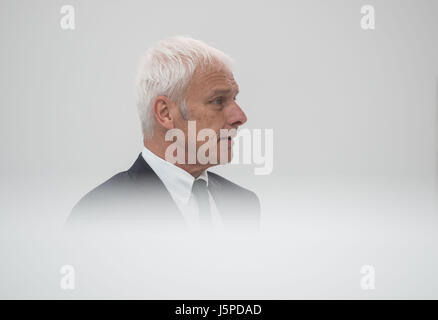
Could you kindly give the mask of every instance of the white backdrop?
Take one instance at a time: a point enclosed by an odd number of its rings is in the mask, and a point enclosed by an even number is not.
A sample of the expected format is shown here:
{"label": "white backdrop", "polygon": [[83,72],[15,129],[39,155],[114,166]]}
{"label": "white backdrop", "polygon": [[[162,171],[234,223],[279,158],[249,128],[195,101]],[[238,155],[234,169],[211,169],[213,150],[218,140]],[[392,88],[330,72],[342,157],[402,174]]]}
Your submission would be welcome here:
{"label": "white backdrop", "polygon": [[[0,89],[0,175],[0,223],[1,297],[62,298],[313,298],[437,298],[437,218],[436,214],[438,75],[438,3],[433,1],[71,1],[7,1],[0,2]],[[120,237],[111,234],[109,239],[67,239],[61,229],[70,209],[82,195],[117,172],[127,169],[142,149],[141,133],[135,105],[134,79],[140,56],[152,43],[175,35],[187,35],[204,41],[231,55],[236,61],[235,77],[240,87],[239,102],[248,117],[247,128],[274,129],[274,169],[271,175],[254,176],[254,165],[229,165],[212,169],[257,193],[262,203],[262,232],[253,236],[219,235],[207,240],[195,235],[175,237],[151,235]],[[62,290],[59,285],[61,265],[75,265],[77,282],[75,290]],[[361,290],[360,267],[371,264],[376,270],[375,290]],[[375,6],[376,30],[362,30],[360,8],[365,4]],[[61,7],[66,4],[75,7],[76,29],[61,30]]]}

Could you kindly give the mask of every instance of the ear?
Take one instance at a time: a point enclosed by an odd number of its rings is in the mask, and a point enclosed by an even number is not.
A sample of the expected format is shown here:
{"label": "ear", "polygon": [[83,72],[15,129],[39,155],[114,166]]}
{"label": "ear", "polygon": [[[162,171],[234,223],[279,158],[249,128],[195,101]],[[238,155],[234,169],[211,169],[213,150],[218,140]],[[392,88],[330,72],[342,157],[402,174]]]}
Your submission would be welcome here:
{"label": "ear", "polygon": [[158,125],[159,125],[168,130],[174,128],[174,125],[172,116],[170,112],[170,100],[165,96],[157,96],[154,102],[153,107],[153,112]]}

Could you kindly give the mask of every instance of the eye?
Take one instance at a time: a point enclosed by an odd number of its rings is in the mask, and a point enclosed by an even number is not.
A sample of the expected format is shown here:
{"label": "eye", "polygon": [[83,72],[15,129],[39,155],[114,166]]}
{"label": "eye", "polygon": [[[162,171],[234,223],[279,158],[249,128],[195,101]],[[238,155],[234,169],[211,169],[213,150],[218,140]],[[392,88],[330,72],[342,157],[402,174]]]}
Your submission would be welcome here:
{"label": "eye", "polygon": [[213,101],[213,103],[220,105],[222,105],[224,101],[223,97],[217,97],[219,98],[215,98]]}

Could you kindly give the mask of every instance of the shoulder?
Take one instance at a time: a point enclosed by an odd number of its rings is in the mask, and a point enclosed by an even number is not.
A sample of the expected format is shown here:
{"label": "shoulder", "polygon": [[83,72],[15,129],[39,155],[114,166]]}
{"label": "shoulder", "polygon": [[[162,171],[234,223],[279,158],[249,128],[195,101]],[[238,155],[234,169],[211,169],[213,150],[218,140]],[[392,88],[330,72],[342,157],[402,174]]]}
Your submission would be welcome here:
{"label": "shoulder", "polygon": [[87,193],[79,202],[84,201],[107,194],[112,192],[116,189],[118,189],[130,183],[131,179],[127,171],[123,171],[116,174],[99,185]]}
{"label": "shoulder", "polygon": [[137,194],[136,190],[141,180],[153,182],[152,172],[149,167],[143,159],[140,154],[135,162],[128,170],[117,173],[90,191],[84,196],[79,201],[72,210],[73,213],[84,207],[91,207],[95,209],[102,207],[107,207],[123,200],[128,200]]}
{"label": "shoulder", "polygon": [[105,204],[110,205],[109,201],[114,202],[117,196],[122,190],[127,188],[131,182],[131,178],[127,171],[125,171],[116,174],[99,185],[84,195],[77,203],[73,208],[71,213],[74,215],[79,213],[85,209],[94,208],[100,205]]}

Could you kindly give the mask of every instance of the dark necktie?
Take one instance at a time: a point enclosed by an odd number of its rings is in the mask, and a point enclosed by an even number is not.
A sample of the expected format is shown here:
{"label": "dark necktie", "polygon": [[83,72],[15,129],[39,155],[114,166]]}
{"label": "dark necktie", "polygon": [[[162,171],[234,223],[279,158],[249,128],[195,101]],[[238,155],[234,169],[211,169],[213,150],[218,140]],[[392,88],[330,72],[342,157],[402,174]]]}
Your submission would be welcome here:
{"label": "dark necktie", "polygon": [[201,227],[210,227],[212,222],[211,221],[211,214],[210,209],[209,196],[207,186],[207,182],[202,179],[198,179],[193,182],[192,192],[198,204],[199,211],[199,215],[200,223]]}

